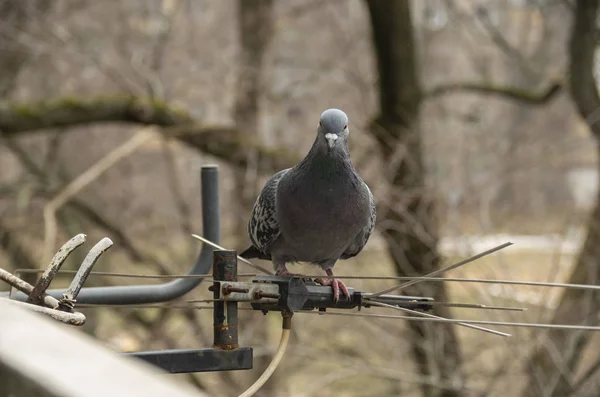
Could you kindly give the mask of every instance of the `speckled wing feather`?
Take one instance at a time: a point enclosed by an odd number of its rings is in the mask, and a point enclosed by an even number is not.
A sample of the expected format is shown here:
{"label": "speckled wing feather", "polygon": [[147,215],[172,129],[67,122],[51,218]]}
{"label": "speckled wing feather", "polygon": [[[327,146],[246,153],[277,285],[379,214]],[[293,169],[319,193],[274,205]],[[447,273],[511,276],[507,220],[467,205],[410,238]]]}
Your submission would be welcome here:
{"label": "speckled wing feather", "polygon": [[279,224],[277,219],[275,203],[277,187],[280,179],[290,169],[285,169],[275,174],[268,180],[254,205],[248,225],[248,232],[254,248],[264,255],[263,259],[270,259],[270,254],[269,250],[271,245],[280,234]]}
{"label": "speckled wing feather", "polygon": [[370,190],[364,181],[363,184],[366,188],[368,192],[370,200],[370,208],[371,212],[369,222],[365,226],[362,231],[362,232],[357,235],[354,241],[348,248],[341,256],[341,259],[347,259],[355,256],[359,254],[362,250],[366,244],[374,228],[376,220],[376,206],[374,198]]}

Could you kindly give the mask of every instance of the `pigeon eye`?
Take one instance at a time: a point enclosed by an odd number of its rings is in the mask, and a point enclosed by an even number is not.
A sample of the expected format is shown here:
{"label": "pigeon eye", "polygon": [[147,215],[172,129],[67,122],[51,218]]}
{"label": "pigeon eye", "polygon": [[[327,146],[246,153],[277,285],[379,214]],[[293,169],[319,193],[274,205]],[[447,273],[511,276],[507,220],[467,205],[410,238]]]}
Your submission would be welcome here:
{"label": "pigeon eye", "polygon": [[346,124],[343,129],[346,130],[348,126]]}

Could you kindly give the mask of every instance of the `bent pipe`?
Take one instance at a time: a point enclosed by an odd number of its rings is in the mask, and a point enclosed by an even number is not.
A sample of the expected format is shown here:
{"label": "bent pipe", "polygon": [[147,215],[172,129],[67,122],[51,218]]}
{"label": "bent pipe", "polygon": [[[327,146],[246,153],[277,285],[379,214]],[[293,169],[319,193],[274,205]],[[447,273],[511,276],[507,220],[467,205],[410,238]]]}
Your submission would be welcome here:
{"label": "bent pipe", "polygon": [[[133,304],[160,303],[175,299],[182,296],[200,284],[203,278],[184,278],[157,285],[139,285],[83,288],[76,298],[76,302],[82,304],[124,305]],[[206,165],[201,167],[201,187],[203,235],[208,239],[218,244],[220,240],[220,224],[218,178],[218,167],[214,165]],[[188,275],[201,275],[206,274],[211,270],[214,249],[204,243],[193,267],[189,270]],[[46,293],[58,299],[62,298],[64,290],[47,290]],[[24,301],[28,296],[20,292],[14,295],[15,300]],[[8,293],[0,293],[0,297],[8,297]]]}

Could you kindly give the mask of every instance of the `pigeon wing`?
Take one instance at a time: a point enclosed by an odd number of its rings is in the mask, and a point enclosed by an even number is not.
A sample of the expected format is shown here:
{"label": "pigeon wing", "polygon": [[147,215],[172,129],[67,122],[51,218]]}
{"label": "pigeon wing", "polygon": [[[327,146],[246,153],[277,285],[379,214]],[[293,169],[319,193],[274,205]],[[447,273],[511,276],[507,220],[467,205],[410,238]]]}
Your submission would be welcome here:
{"label": "pigeon wing", "polygon": [[367,190],[369,196],[370,202],[370,217],[368,221],[365,225],[361,232],[357,235],[355,239],[341,256],[341,259],[347,259],[355,256],[359,254],[362,250],[366,244],[374,228],[376,220],[376,206],[374,198],[368,186],[363,181],[363,184]]}
{"label": "pigeon wing", "polygon": [[248,225],[248,231],[251,242],[256,249],[262,253],[270,257],[269,249],[272,244],[280,234],[279,224],[277,219],[276,208],[275,204],[277,187],[280,179],[290,169],[285,169],[275,174],[268,180],[255,203],[252,212]]}

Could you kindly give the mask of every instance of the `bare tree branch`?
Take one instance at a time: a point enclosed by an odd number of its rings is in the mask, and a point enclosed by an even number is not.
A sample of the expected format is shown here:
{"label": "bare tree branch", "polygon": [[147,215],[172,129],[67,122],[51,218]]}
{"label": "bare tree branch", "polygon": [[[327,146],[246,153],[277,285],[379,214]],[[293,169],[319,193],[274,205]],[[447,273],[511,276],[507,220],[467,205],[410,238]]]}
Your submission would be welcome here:
{"label": "bare tree branch", "polygon": [[476,19],[480,22],[487,34],[495,45],[509,58],[513,60],[524,73],[530,76],[534,76],[539,74],[533,67],[530,60],[521,53],[518,49],[514,47],[498,28],[494,24],[491,20],[487,8],[484,6],[477,6],[473,14]]}
{"label": "bare tree branch", "polygon": [[33,268],[37,267],[34,259],[30,256],[29,251],[24,244],[21,243],[16,236],[18,234],[6,225],[0,223],[0,248],[5,250],[15,267],[26,268]]}
{"label": "bare tree branch", "polygon": [[580,390],[588,383],[588,381],[592,379],[597,376],[600,371],[600,358],[584,373],[574,386],[573,394],[577,393]]}
{"label": "bare tree branch", "polygon": [[192,124],[193,120],[184,111],[166,106],[163,102],[142,98],[125,96],[123,97],[101,97],[87,100],[76,98],[64,98],[48,101],[28,103],[10,103],[0,104],[0,131],[7,136],[21,132],[42,129],[73,126],[101,122],[122,122],[148,124],[155,124],[159,126],[167,126],[187,124]]}
{"label": "bare tree branch", "polygon": [[85,187],[95,180],[103,173],[125,157],[128,156],[148,141],[154,137],[155,128],[151,126],[141,129],[130,139],[109,153],[73,180],[59,192],[46,204],[43,211],[45,226],[45,230],[43,258],[45,260],[51,253],[52,247],[55,243],[58,228],[56,216],[58,209],[64,205],[72,197]]}
{"label": "bare tree branch", "polygon": [[441,85],[430,90],[424,93],[425,99],[430,99],[445,95],[459,92],[476,93],[486,95],[496,96],[507,99],[534,105],[539,105],[547,103],[563,90],[563,85],[556,82],[552,84],[546,89],[540,92],[534,92],[518,87],[503,85],[499,85],[480,83],[471,83],[466,82],[462,83],[453,83]]}
{"label": "bare tree branch", "polygon": [[[137,248],[133,241],[122,231],[118,225],[112,222],[103,214],[99,212],[86,202],[74,196],[67,201],[66,205],[74,210],[90,222],[104,230],[111,238],[119,248],[124,250],[127,255],[133,262],[140,263],[145,262],[153,265],[160,274],[169,274],[170,272],[166,265],[162,263],[150,255]],[[58,193],[50,188],[51,178],[46,168],[35,163],[35,162],[27,152],[12,140],[7,139],[3,142],[19,160],[24,167],[37,179],[42,186],[39,192],[32,193],[48,199]],[[36,267],[32,261],[27,262],[19,261],[30,265],[21,267],[32,268]],[[0,247],[6,248],[0,240]]]}
{"label": "bare tree branch", "polygon": [[198,150],[226,161],[233,166],[245,167],[248,165],[246,150],[255,150],[257,171],[261,173],[268,173],[291,166],[300,159],[299,155],[280,148],[269,148],[259,143],[258,139],[241,134],[232,126],[201,125],[189,116],[185,111],[168,106],[162,102],[145,98],[129,97],[100,97],[88,100],[69,98],[24,104],[14,103],[0,104],[0,132],[8,138],[30,132],[60,127],[72,127],[95,123],[119,122],[137,124],[152,124],[163,128],[162,133],[167,137],[173,137],[185,144]]}

